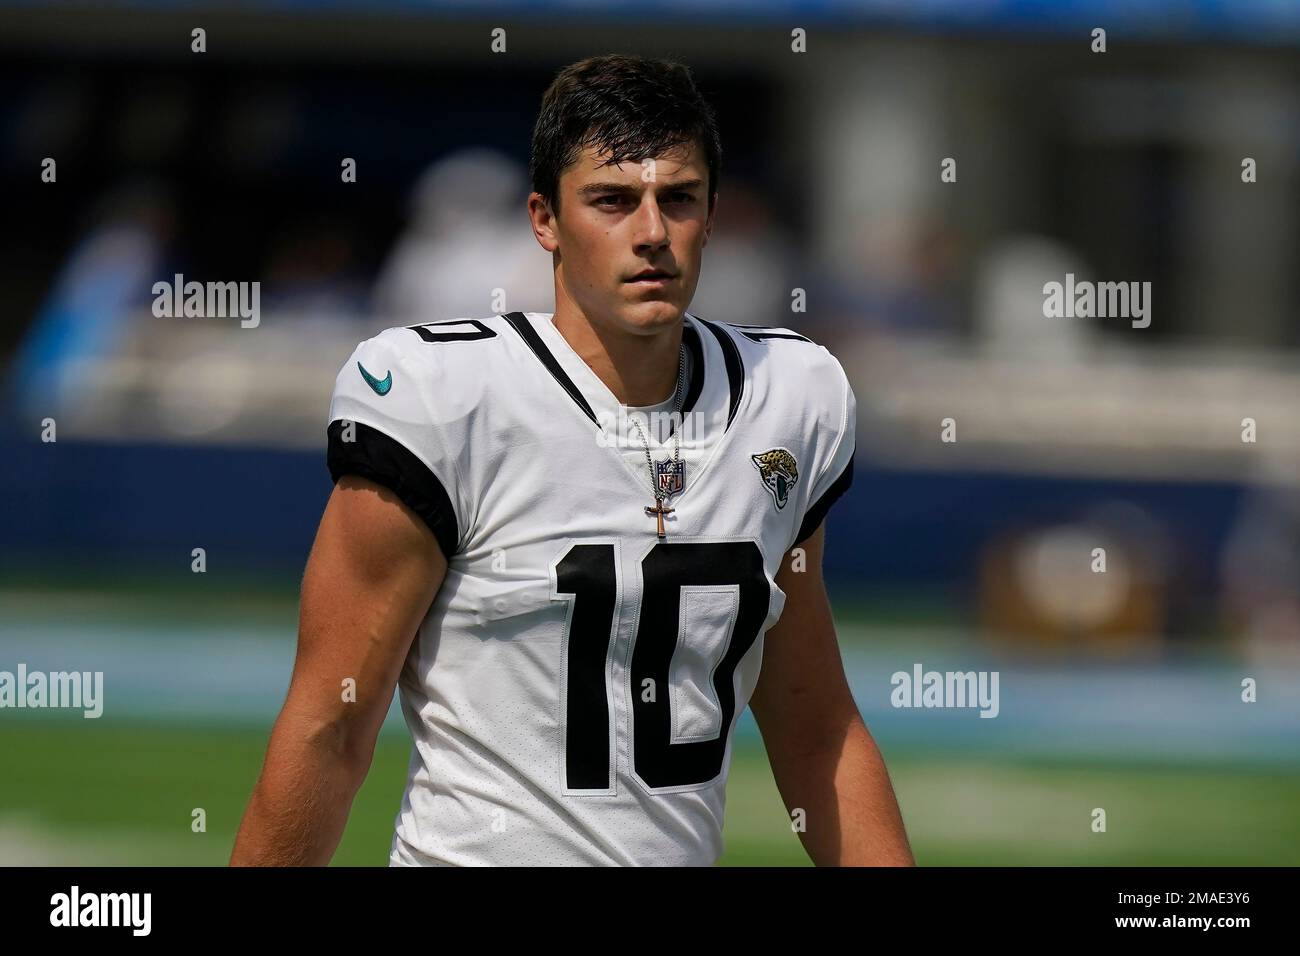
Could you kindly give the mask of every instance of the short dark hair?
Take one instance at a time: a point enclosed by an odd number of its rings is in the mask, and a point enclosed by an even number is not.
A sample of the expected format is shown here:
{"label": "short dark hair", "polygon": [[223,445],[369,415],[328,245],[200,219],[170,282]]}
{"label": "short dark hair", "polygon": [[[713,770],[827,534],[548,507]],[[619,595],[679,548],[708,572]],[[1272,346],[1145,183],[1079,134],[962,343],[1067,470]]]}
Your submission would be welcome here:
{"label": "short dark hair", "polygon": [[689,69],[683,64],[660,59],[613,54],[587,58],[561,69],[545,92],[532,138],[530,169],[532,188],[551,204],[553,212],[559,213],[559,180],[563,171],[576,160],[585,146],[610,155],[604,166],[657,156],[695,140],[705,156],[708,170],[708,205],[711,210],[719,179],[721,148],[714,111],[697,89]]}

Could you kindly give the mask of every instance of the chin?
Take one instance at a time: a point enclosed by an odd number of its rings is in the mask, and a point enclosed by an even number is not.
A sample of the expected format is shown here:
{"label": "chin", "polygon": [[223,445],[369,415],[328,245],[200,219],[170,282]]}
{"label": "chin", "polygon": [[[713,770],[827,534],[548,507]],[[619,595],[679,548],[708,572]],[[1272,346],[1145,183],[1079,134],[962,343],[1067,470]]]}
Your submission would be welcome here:
{"label": "chin", "polygon": [[685,306],[665,299],[650,299],[626,304],[619,311],[620,323],[634,331],[651,332],[682,322]]}

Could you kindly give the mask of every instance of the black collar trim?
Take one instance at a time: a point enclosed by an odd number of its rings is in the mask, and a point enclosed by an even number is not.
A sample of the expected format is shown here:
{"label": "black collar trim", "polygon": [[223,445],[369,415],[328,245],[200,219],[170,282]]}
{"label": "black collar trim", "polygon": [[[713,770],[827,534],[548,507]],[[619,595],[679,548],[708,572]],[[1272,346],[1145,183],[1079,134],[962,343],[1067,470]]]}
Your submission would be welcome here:
{"label": "black collar trim", "polygon": [[577,386],[567,374],[522,312],[512,312],[503,316],[516,331],[544,366],[592,422],[599,425],[596,415]]}
{"label": "black collar trim", "polygon": [[711,332],[718,341],[723,354],[730,394],[729,406],[726,427],[729,428],[737,412],[742,395],[744,382],[744,366],[739,350],[730,335],[718,326],[695,315],[696,320]]}
{"label": "black collar trim", "polygon": [[[512,312],[502,316],[520,336],[534,354],[589,419],[599,425],[597,417],[579,388],[568,375],[553,354],[522,312]],[[683,414],[692,411],[703,390],[705,374],[704,349],[698,333],[690,324],[683,327],[683,340],[693,359],[693,370],[682,409]],[[729,425],[739,399],[733,383],[731,409],[728,420]],[[728,380],[732,383],[732,364],[728,356]],[[728,338],[725,343],[734,351],[735,347]],[[715,335],[721,334],[715,329],[711,329]]]}
{"label": "black collar trim", "polygon": [[698,333],[692,325],[684,325],[683,332],[683,340],[691,356],[691,376],[681,411],[683,415],[692,411],[703,389],[705,374],[704,350]]}

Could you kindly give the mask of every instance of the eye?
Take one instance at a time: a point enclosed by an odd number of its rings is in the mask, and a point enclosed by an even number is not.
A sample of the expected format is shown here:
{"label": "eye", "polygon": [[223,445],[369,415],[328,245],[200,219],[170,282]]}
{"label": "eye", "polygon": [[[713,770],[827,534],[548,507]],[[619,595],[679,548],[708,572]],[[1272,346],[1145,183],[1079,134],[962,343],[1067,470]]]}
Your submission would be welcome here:
{"label": "eye", "polygon": [[694,195],[687,192],[677,192],[672,194],[672,198],[676,201],[685,202],[689,203],[694,201]]}
{"label": "eye", "polygon": [[599,197],[596,201],[597,204],[603,204],[607,201],[611,201],[614,203],[621,203],[625,197],[619,194],[610,194]]}

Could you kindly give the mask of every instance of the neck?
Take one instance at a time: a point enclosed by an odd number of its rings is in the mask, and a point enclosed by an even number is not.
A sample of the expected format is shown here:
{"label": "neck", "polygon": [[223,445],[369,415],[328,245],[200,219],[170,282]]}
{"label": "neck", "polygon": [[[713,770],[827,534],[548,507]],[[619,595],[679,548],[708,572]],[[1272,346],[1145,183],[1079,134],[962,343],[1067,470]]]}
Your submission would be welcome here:
{"label": "neck", "polygon": [[630,334],[591,320],[571,303],[565,308],[557,302],[554,324],[570,345],[623,405],[646,406],[658,404],[668,399],[676,386],[683,325],[680,321],[653,334],[643,335]]}

